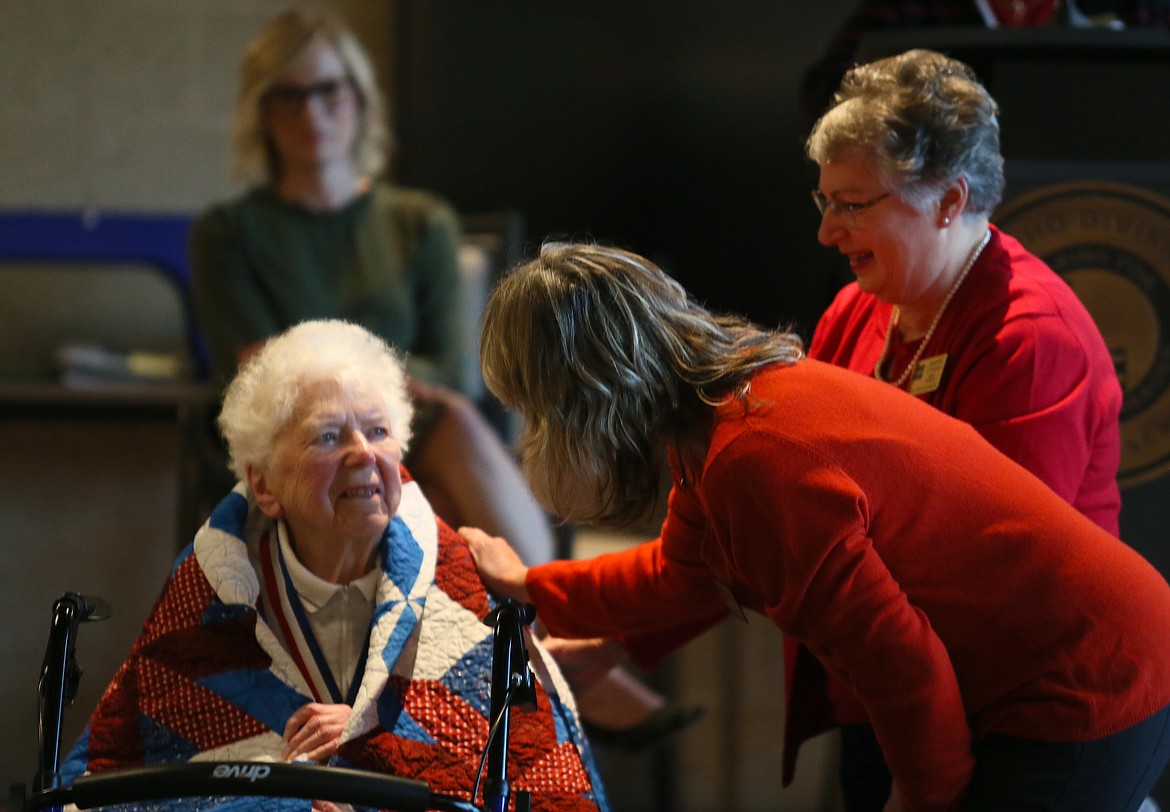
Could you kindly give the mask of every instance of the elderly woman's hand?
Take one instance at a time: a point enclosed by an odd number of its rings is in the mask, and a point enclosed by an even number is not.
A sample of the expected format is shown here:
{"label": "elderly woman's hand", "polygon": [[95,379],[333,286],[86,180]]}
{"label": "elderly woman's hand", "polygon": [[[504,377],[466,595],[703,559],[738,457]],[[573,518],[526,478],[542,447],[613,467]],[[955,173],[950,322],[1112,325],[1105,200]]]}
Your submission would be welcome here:
{"label": "elderly woman's hand", "polygon": [[286,761],[300,760],[323,763],[338,751],[340,737],[352,712],[352,708],[344,704],[307,703],[291,715],[286,725],[283,736],[285,747],[281,757]]}
{"label": "elderly woman's hand", "polygon": [[525,584],[528,568],[503,538],[491,536],[478,528],[460,527],[459,532],[467,542],[484,585],[498,598],[512,598],[525,603],[531,602]]}

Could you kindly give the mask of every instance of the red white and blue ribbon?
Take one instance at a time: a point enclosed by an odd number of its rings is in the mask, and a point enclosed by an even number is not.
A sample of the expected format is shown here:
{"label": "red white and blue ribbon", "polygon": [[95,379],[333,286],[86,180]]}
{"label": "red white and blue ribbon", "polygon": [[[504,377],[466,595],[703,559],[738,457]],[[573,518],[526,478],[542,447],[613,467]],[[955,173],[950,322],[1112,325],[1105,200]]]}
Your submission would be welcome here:
{"label": "red white and blue ribbon", "polygon": [[343,696],[309,621],[308,614],[291,578],[282,545],[272,532],[265,532],[259,542],[259,558],[262,587],[258,609],[275,634],[280,638],[312,692],[315,702],[352,705],[360,682],[360,676],[364,673],[367,649],[363,646],[359,660],[349,682],[348,696]]}

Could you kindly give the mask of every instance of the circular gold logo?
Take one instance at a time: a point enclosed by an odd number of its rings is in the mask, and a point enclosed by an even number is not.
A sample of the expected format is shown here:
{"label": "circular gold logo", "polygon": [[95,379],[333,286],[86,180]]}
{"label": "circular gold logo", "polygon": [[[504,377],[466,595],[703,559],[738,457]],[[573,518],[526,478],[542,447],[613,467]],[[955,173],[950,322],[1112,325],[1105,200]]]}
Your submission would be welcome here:
{"label": "circular gold logo", "polygon": [[1043,259],[1069,283],[1094,319],[1109,348],[1124,394],[1121,422],[1121,461],[1118,479],[1123,487],[1141,484],[1170,472],[1170,200],[1132,185],[1103,182],[1071,182],[1042,187],[1004,204],[995,222]]}

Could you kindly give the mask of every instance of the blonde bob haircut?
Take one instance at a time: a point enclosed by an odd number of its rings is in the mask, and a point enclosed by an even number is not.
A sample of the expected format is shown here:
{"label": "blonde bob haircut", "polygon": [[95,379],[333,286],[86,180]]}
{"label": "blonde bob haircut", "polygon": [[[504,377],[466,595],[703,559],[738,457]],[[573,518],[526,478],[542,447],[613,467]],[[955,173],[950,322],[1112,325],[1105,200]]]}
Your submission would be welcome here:
{"label": "blonde bob haircut", "polygon": [[923,49],[916,49],[853,68],[845,75],[828,111],[816,122],[806,143],[807,155],[820,167],[856,151],[871,158],[885,188],[922,213],[937,202],[943,191],[960,177],[965,177],[970,191],[966,210],[974,214],[989,215],[1001,201],[1005,184],[997,104],[969,66],[943,54]]}
{"label": "blonde bob haircut", "polygon": [[525,418],[518,443],[523,465],[536,496],[559,517],[611,526],[631,525],[658,511],[667,448],[682,452],[687,439],[705,428],[714,407],[739,398],[748,408],[749,378],[766,364],[794,362],[802,356],[802,343],[794,333],[765,331],[736,316],[713,314],[692,300],[682,286],[647,259],[622,249],[590,244],[550,243],[531,261],[510,271],[492,292],[486,308],[480,356],[486,383],[495,395]]}
{"label": "blonde bob haircut", "polygon": [[373,395],[381,398],[389,414],[391,433],[405,452],[409,444],[412,407],[407,394],[402,360],[388,344],[361,326],[339,320],[303,321],[266,342],[259,351],[246,361],[226,390],[218,423],[228,448],[230,469],[240,480],[247,481],[248,467],[265,472],[277,437],[290,427],[300,392],[318,383],[337,383],[343,395],[351,399]]}
{"label": "blonde bob haircut", "polygon": [[390,140],[386,106],[367,53],[338,15],[331,10],[310,5],[300,5],[292,8],[272,19],[246,48],[239,70],[239,92],[234,112],[232,142],[234,157],[232,176],[252,183],[271,184],[277,179],[280,171],[279,158],[264,128],[262,109],[264,97],[298,56],[315,40],[321,39],[334,49],[344,64],[358,96],[360,119],[353,149],[353,159],[359,173],[375,176],[384,168]]}

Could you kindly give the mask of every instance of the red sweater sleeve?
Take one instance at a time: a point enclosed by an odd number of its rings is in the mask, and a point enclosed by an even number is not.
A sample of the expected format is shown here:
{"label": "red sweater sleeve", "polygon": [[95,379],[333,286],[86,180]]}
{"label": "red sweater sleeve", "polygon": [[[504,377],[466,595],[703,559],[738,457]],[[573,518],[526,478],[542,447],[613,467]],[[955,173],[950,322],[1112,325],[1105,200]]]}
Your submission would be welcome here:
{"label": "red sweater sleeve", "polygon": [[[693,497],[676,490],[671,494],[668,515],[659,538],[627,550],[578,561],[556,561],[530,568],[526,585],[544,625],[555,635],[567,637],[604,636],[639,640],[631,645],[632,653],[653,662],[705,629],[725,614],[725,607],[701,553],[706,524],[703,512]],[[679,633],[659,634],[671,629]]]}

